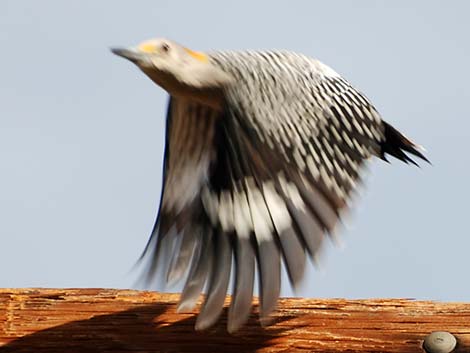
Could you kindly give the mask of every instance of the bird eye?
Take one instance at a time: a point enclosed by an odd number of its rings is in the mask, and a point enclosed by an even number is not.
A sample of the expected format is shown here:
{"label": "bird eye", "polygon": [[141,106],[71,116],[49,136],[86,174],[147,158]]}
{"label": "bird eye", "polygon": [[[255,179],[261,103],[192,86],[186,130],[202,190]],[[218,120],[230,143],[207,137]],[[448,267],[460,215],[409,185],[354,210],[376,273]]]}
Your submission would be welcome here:
{"label": "bird eye", "polygon": [[169,45],[167,43],[163,43],[161,47],[161,48],[164,52],[168,52],[170,49]]}

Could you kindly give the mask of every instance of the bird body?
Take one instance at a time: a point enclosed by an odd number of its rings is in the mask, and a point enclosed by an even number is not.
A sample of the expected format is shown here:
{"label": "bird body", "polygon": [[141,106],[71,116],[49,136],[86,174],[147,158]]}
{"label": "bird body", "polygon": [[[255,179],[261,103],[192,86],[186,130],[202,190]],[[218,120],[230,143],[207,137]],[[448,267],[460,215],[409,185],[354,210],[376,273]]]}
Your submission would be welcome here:
{"label": "bird body", "polygon": [[407,153],[426,160],[418,146],[383,120],[368,99],[332,69],[315,59],[288,51],[195,52],[166,39],[146,41],[134,49],[112,49],[115,53],[132,61],[148,76],[170,94],[167,118],[163,189],[158,216],[151,237],[143,255],[150,258],[148,277],[153,276],[156,270],[166,270],[168,282],[186,280],[178,309],[185,310],[193,307],[205,286],[207,294],[196,324],[197,329],[204,329],[214,324],[221,313],[230,278],[233,272],[233,293],[229,311],[228,329],[235,332],[247,319],[250,313],[256,269],[259,279],[261,323],[267,323],[279,297],[281,262],[285,265],[291,284],[295,287],[303,277],[307,254],[315,258],[326,234],[331,234],[359,181],[364,161],[375,155],[383,160],[389,154],[405,162],[414,162]]}

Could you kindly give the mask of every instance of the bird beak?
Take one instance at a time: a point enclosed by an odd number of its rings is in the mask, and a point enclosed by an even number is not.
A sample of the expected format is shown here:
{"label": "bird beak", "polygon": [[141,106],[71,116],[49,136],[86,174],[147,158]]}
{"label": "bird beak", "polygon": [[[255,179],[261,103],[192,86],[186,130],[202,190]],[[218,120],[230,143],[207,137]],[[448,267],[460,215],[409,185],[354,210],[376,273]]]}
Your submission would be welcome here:
{"label": "bird beak", "polygon": [[119,56],[129,60],[134,63],[142,62],[143,61],[147,59],[147,55],[136,49],[132,48],[111,48],[111,52]]}

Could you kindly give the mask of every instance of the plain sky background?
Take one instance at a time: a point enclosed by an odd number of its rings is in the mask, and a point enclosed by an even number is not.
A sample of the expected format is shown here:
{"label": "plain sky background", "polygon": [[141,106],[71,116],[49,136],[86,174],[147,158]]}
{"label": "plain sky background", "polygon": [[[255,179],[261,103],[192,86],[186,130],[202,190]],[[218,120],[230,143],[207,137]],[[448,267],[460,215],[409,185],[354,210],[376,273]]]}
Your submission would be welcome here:
{"label": "plain sky background", "polygon": [[[138,273],[129,271],[144,247],[154,222],[160,197],[166,94],[132,65],[108,52],[110,46],[128,46],[152,37],[169,37],[195,50],[259,48],[281,48],[295,50],[320,59],[342,74],[371,99],[386,120],[425,147],[434,166],[425,165],[420,169],[394,161],[389,165],[378,160],[371,166],[366,187],[340,235],[345,247],[326,246],[320,271],[310,267],[299,295],[310,297],[409,297],[445,300],[470,300],[470,233],[469,229],[470,169],[469,145],[470,133],[470,23],[470,3],[466,1],[181,1],[67,1],[1,0],[0,9],[0,287],[132,287]],[[285,282],[283,294],[293,295]]]}

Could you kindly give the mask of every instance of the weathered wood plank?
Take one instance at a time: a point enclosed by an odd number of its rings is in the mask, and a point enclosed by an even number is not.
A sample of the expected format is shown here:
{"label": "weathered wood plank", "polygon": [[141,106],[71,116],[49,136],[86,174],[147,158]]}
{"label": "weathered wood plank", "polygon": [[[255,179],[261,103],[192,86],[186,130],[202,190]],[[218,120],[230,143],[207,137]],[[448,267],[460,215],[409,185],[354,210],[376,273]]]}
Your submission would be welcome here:
{"label": "weathered wood plank", "polygon": [[454,352],[470,352],[470,304],[460,303],[444,303],[398,299],[353,300],[333,299],[323,300],[290,298],[281,300],[272,327],[260,328],[255,312],[246,327],[232,336],[226,332],[226,314],[215,328],[206,332],[194,332],[195,313],[177,314],[174,307],[180,295],[141,291],[104,289],[0,289],[0,352],[197,352],[271,352],[407,352],[423,352],[422,343],[426,335],[433,331],[449,331],[458,339],[458,346]]}

